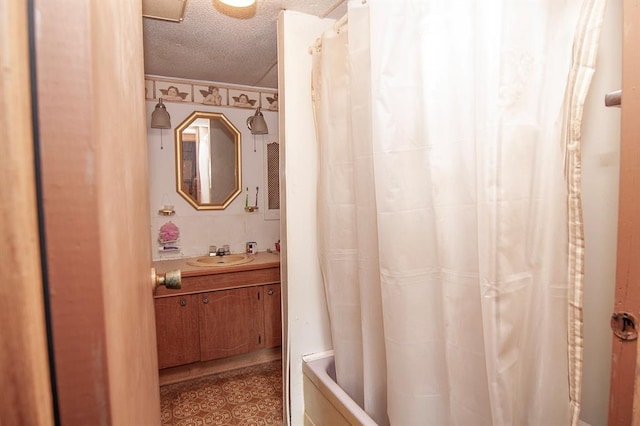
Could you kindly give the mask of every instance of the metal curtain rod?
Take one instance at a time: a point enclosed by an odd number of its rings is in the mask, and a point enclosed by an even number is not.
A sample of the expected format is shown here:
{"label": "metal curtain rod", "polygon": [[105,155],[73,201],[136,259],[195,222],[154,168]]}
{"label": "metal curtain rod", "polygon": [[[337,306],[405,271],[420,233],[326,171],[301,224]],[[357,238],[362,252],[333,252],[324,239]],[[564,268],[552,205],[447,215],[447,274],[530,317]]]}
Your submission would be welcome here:
{"label": "metal curtain rod", "polygon": [[335,22],[333,26],[334,31],[339,32],[339,29],[348,22],[348,14],[345,14],[345,15]]}
{"label": "metal curtain rod", "polygon": [[[348,22],[348,14],[345,14],[345,15],[335,22],[332,27],[334,31],[338,33],[340,32],[340,28]],[[314,50],[315,50],[319,51],[322,45],[322,41],[320,37],[318,37],[315,41],[313,45],[308,48],[309,54],[312,54]]]}

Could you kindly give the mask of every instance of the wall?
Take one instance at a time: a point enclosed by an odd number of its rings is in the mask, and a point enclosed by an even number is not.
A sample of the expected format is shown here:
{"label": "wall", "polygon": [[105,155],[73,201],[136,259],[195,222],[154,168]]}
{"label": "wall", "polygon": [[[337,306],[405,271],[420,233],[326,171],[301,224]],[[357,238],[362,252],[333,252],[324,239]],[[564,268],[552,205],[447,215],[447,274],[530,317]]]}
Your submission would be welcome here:
{"label": "wall", "polygon": [[[284,12],[279,21],[279,47],[283,60],[279,60],[279,75],[287,80],[280,80],[281,96],[284,101],[283,125],[286,184],[286,223],[283,219],[283,235],[287,240],[289,254],[285,261],[287,265],[289,328],[290,383],[291,417],[293,425],[302,424],[302,376],[300,362],[301,355],[322,351],[331,347],[328,322],[320,272],[317,264],[315,212],[316,147],[312,124],[309,85],[311,57],[306,50],[320,33],[331,25],[332,20],[324,20],[292,12]],[[606,424],[609,388],[610,342],[609,316],[613,307],[615,272],[619,138],[619,109],[604,109],[603,97],[605,93],[620,88],[621,1],[613,0],[607,7],[598,61],[598,68],[585,106],[583,129],[583,201],[586,242],[586,262],[584,304],[585,322],[585,339],[582,420],[594,426]]]}
{"label": "wall", "polygon": [[[175,173],[175,146],[173,129],[153,129],[149,127],[151,114],[155,107],[156,101],[146,101],[147,112],[147,135],[149,159],[149,198],[151,218],[152,258],[156,260],[168,258],[196,256],[207,254],[210,245],[222,246],[228,243],[232,252],[244,252],[246,241],[256,241],[260,251],[275,247],[275,243],[280,237],[279,220],[265,220],[264,206],[266,190],[264,164],[264,149],[267,142],[278,141],[278,112],[262,110],[269,131],[269,135],[252,135],[246,125],[246,119],[254,114],[255,110],[230,107],[217,107],[191,103],[165,102],[174,129],[193,111],[219,112],[224,114],[241,133],[242,155],[242,179],[243,191],[225,210],[209,211],[199,211],[194,208],[176,192]],[[170,220],[179,227],[181,235],[180,241],[181,251],[177,253],[159,253],[158,234],[160,227]],[[256,185],[260,188],[258,198],[258,212],[248,213],[244,211],[246,188],[249,187],[249,204],[255,204]],[[176,213],[173,217],[160,216],[157,212],[163,204],[174,204]]]}
{"label": "wall", "polygon": [[621,88],[622,4],[620,0],[608,1],[602,32],[596,71],[585,105],[582,132],[583,177],[582,184],[586,250],[585,255],[584,324],[584,366],[581,419],[594,426],[607,424],[609,392],[612,335],[609,324],[614,305],[617,235],[619,162],[620,144],[620,109],[604,107],[604,94]]}
{"label": "wall", "polygon": [[285,10],[278,18],[278,66],[282,133],[281,144],[281,191],[284,195],[282,229],[284,248],[281,269],[285,311],[283,318],[288,340],[283,348],[289,362],[288,381],[291,425],[303,425],[303,392],[302,355],[322,352],[332,347],[330,336],[328,316],[322,280],[318,262],[316,238],[316,186],[317,158],[314,122],[311,105],[310,79],[311,73],[311,57],[308,50],[320,33],[331,26],[334,21]]}

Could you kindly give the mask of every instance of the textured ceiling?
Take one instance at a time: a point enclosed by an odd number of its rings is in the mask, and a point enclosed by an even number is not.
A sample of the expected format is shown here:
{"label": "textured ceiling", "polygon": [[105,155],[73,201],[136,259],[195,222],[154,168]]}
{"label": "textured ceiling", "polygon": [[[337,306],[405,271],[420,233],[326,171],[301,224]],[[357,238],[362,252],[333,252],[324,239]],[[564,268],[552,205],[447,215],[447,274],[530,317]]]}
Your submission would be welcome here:
{"label": "textured ceiling", "polygon": [[317,16],[338,19],[346,13],[346,0],[257,0],[256,5],[241,9],[234,9],[222,4],[217,0],[187,0],[183,22],[178,23],[147,18],[143,20],[145,74],[269,88],[277,88],[277,18],[281,10],[291,10]]}

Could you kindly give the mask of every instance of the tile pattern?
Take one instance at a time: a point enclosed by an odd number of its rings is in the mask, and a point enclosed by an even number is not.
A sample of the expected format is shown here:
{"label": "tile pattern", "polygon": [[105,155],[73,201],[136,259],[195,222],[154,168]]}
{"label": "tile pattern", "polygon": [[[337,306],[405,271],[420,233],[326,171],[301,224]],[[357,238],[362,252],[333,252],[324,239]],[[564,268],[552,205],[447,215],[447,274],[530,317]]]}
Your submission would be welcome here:
{"label": "tile pattern", "polygon": [[163,426],[229,425],[252,426],[283,425],[282,404],[282,379],[281,360],[217,374],[190,381],[160,387],[161,399],[161,417]]}

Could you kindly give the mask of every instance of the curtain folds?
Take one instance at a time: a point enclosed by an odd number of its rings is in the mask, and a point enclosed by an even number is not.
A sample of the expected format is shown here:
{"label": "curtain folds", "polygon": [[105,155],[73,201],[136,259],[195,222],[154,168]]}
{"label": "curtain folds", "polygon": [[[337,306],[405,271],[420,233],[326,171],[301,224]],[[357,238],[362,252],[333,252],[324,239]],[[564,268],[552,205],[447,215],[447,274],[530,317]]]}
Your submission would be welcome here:
{"label": "curtain folds", "polygon": [[313,54],[312,92],[319,148],[318,205],[319,252],[330,316],[338,382],[380,425],[558,425],[578,422],[581,365],[582,241],[579,184],[579,129],[583,102],[590,82],[605,0],[475,1],[385,0],[349,1],[348,24],[325,32]]}
{"label": "curtain folds", "polygon": [[564,126],[562,138],[565,156],[565,176],[568,193],[567,199],[568,209],[568,280],[569,284],[568,305],[568,335],[569,349],[568,353],[571,420],[572,426],[577,426],[579,421],[582,380],[583,354],[583,319],[584,253],[585,249],[581,194],[581,124],[584,104],[595,68],[606,0],[590,0],[583,3],[579,23],[576,29],[572,62],[564,105]]}

